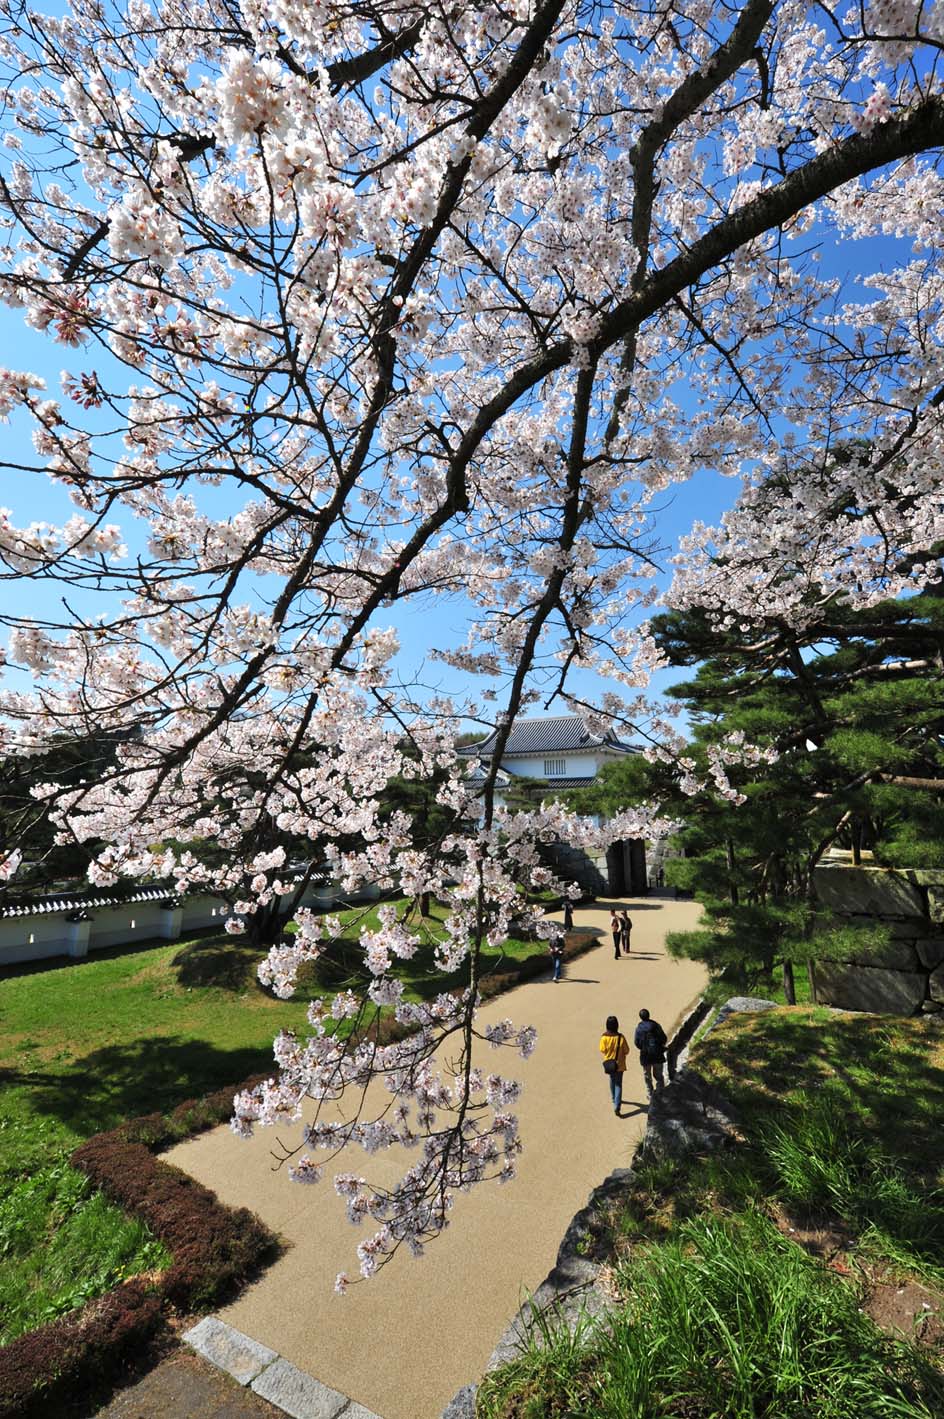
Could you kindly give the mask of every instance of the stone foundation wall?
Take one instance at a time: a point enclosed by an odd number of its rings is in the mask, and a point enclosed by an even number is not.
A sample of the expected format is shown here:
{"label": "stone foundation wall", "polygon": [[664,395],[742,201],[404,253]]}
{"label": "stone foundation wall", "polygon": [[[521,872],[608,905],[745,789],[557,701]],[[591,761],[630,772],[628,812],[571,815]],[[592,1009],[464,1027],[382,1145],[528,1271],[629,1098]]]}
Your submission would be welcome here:
{"label": "stone foundation wall", "polygon": [[587,897],[606,896],[608,889],[606,855],[592,858],[582,850],[558,841],[543,846],[542,855],[556,874],[565,881],[574,881],[578,883]]}
{"label": "stone foundation wall", "polygon": [[853,960],[816,959],[809,964],[814,1001],[844,1009],[903,1015],[944,1011],[944,871],[915,869],[902,870],[826,863],[814,871],[814,886],[818,902],[830,913],[854,926],[883,926],[891,933],[888,943],[877,949],[862,950]]}

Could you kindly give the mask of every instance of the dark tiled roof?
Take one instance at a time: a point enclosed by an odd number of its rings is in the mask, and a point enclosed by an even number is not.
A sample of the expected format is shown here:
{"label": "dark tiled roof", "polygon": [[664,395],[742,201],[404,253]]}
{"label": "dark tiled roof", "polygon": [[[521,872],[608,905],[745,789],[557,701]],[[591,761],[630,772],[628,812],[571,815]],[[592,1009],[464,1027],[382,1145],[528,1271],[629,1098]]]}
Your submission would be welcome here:
{"label": "dark tiled roof", "polygon": [[[175,892],[173,885],[142,888],[138,890],[110,895],[60,895],[21,899],[17,905],[0,905],[0,919],[75,912],[158,901],[172,907],[184,905],[185,897]],[[309,879],[312,887],[330,880],[325,873],[316,873]],[[296,883],[301,880],[302,872],[291,871],[281,879],[288,883]],[[214,897],[212,887],[208,886],[205,891],[198,891],[189,895]]]}
{"label": "dark tiled roof", "polygon": [[587,786],[594,783],[596,779],[594,775],[568,777],[548,776],[544,778],[527,778],[511,779],[510,782],[515,783],[526,792],[531,791],[545,795],[549,789],[568,789]]}
{"label": "dark tiled roof", "polygon": [[49,897],[23,902],[14,906],[0,906],[0,918],[8,918],[47,914],[55,914],[99,908],[129,905],[143,902],[156,901],[177,904],[173,889],[165,887],[143,889],[136,892],[111,896],[71,896]]}
{"label": "dark tiled roof", "polygon": [[[612,751],[627,753],[635,752],[634,747],[623,743],[612,734],[602,735],[590,734],[580,716],[572,715],[541,719],[521,719],[513,724],[502,757],[531,756],[554,752],[572,752],[603,747]],[[482,740],[459,751],[464,755],[480,757],[489,754],[497,732],[493,732]]]}

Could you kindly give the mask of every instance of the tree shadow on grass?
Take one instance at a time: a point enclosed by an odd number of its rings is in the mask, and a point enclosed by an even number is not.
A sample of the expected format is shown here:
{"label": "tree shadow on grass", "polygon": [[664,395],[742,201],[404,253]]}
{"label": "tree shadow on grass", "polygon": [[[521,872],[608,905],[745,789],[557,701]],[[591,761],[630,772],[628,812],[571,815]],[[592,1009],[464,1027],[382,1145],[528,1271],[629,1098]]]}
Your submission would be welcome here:
{"label": "tree shadow on grass", "polygon": [[[342,938],[330,943],[315,962],[303,964],[298,974],[297,996],[305,999],[306,994],[325,993],[348,989],[360,990],[372,979],[365,966],[363,949],[358,942]],[[469,978],[469,963],[464,963],[455,972],[445,973],[436,966],[435,943],[423,943],[409,960],[394,963],[396,972],[410,993],[422,999],[431,999],[443,992],[467,987]],[[514,977],[520,975],[522,983],[542,973],[529,968],[521,970],[521,959],[501,950],[484,949],[480,954],[478,976],[483,985],[493,976]],[[551,970],[550,958],[541,944],[535,943],[528,954],[541,957],[541,966]]]}
{"label": "tree shadow on grass", "polygon": [[[751,1184],[755,1196],[781,1196],[802,1217],[828,1223],[836,1214],[855,1236],[869,1234],[882,1254],[940,1268],[944,1262],[944,1206],[940,1190],[944,1181],[944,1025],[936,1020],[859,1015],[826,1015],[815,1007],[734,1018],[696,1048],[692,1063],[739,1108],[749,1146],[740,1157],[741,1184]],[[780,1131],[798,1140],[812,1166],[798,1193],[784,1182],[764,1143]],[[821,1118],[838,1131],[835,1145],[816,1121]],[[819,1178],[838,1179],[836,1193]]]}
{"label": "tree shadow on grass", "polygon": [[232,938],[211,937],[206,939],[188,942],[172,959],[171,966],[176,973],[178,985],[185,988],[213,987],[241,994],[252,987],[260,988],[256,973],[258,965],[265,953],[265,948]]}
{"label": "tree shadow on grass", "polygon": [[102,1047],[74,1061],[68,1069],[58,1073],[0,1071],[0,1082],[27,1088],[33,1111],[59,1120],[80,1136],[87,1137],[145,1113],[168,1112],[179,1103],[243,1081],[251,1075],[273,1068],[271,1051],[246,1048],[220,1050],[201,1041],[155,1036],[128,1043]]}
{"label": "tree shadow on grass", "polygon": [[[737,1037],[725,1039],[726,1025],[720,1026],[716,1037],[723,1064],[719,1084],[746,1115],[770,1113],[772,1094],[781,1097],[797,1090],[841,1086],[848,1094],[850,1118],[858,1131],[884,1152],[891,1151],[921,1173],[931,1173],[944,1165],[944,1026],[933,1019],[856,1015],[838,1015],[816,1019],[804,1010],[771,1012],[736,1025]],[[705,1072],[712,1072],[712,1036],[705,1041]]]}

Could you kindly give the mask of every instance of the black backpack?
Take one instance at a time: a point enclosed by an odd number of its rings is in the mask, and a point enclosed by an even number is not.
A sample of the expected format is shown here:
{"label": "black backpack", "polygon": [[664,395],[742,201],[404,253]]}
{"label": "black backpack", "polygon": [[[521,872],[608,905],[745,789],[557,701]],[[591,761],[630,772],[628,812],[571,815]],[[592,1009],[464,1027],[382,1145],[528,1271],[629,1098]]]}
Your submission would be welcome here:
{"label": "black backpack", "polygon": [[664,1061],[664,1053],[667,1042],[666,1036],[661,1026],[655,1020],[641,1021],[637,1029],[637,1038],[642,1038],[639,1046],[641,1063],[655,1063]]}

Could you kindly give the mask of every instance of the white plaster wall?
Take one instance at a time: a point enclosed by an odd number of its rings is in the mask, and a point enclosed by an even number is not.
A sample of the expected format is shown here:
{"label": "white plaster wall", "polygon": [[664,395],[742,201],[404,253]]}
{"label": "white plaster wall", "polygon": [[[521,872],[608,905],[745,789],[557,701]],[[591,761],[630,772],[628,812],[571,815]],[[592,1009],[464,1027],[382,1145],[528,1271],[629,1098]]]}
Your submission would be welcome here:
{"label": "white plaster wall", "polygon": [[[69,954],[73,926],[63,911],[0,919],[0,966]],[[88,944],[89,951],[110,946],[130,944],[136,941],[157,941],[167,939],[168,912],[158,900],[91,909]],[[208,895],[186,897],[180,908],[180,935],[205,928],[222,927],[230,912],[224,900]],[[379,889],[369,885],[357,893],[346,895],[334,883],[308,887],[302,899],[302,904],[324,907],[344,904],[348,901],[371,901],[380,897]]]}
{"label": "white plaster wall", "polygon": [[[120,907],[92,910],[89,935],[89,950],[116,945],[129,944],[139,940],[149,940],[163,935],[163,916],[158,902],[126,903]],[[64,918],[60,918],[64,926]]]}
{"label": "white plaster wall", "polygon": [[228,905],[221,899],[207,895],[185,898],[182,905],[181,933],[186,934],[191,931],[214,925],[222,927],[230,912]]}
{"label": "white plaster wall", "polygon": [[61,914],[51,914],[0,920],[0,966],[64,954],[67,950],[67,930],[69,925]]}
{"label": "white plaster wall", "polygon": [[565,763],[565,774],[561,776],[571,777],[596,775],[598,766],[598,756],[594,753],[562,752],[549,751],[538,756],[515,756],[503,761],[502,768],[512,775],[522,775],[530,777],[545,778],[552,782],[555,776],[545,775],[544,769],[545,759],[563,759]]}

